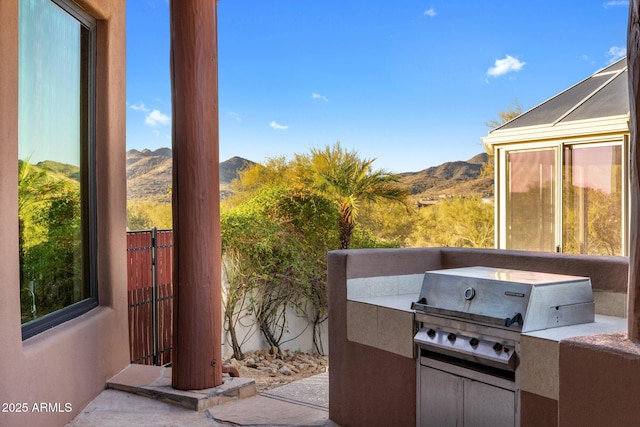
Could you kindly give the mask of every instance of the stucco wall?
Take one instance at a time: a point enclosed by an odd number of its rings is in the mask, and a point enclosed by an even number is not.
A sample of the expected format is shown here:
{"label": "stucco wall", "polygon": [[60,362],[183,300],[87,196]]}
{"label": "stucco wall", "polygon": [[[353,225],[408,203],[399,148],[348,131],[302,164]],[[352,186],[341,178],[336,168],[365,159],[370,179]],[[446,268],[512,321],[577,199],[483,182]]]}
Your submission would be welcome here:
{"label": "stucco wall", "polygon": [[628,427],[638,426],[640,422],[640,407],[638,403],[637,391],[640,387],[640,344],[628,340],[625,333],[616,333],[573,338],[561,341],[560,346],[560,357],[559,426],[572,426],[595,427],[605,426]]}
{"label": "stucco wall", "polygon": [[[312,313],[312,307],[308,306],[306,311],[302,314],[298,308],[287,308],[286,312],[287,326],[283,334],[281,349],[286,350],[308,352],[312,353],[317,351],[313,343],[313,328],[310,320]],[[235,332],[239,340],[243,343],[241,347],[243,352],[255,351],[269,348],[269,344],[260,332],[254,315],[244,310],[238,315],[243,319],[235,324]],[[318,325],[319,341],[323,354],[328,354],[329,350],[328,341],[328,322],[324,321]],[[220,333],[223,338],[222,349],[222,355],[225,359],[233,356],[233,348],[231,344],[231,335],[224,327]]]}
{"label": "stucco wall", "polygon": [[[125,169],[125,121],[126,105],[125,82],[125,0],[77,0],[79,4],[98,20],[97,107],[98,251],[99,306],[82,316],[22,342],[20,325],[17,185],[18,149],[18,0],[1,0],[0,6],[0,142],[0,271],[0,404],[27,403],[28,413],[0,413],[0,426],[60,426],[73,417],[104,388],[105,381],[128,364],[128,346],[126,280],[125,206],[126,200]],[[59,409],[53,412],[34,412],[33,404],[51,404],[48,409]]]}
{"label": "stucco wall", "polygon": [[416,419],[416,360],[347,340],[347,279],[417,273],[430,269],[440,268],[440,249],[432,249],[348,250],[329,252],[328,259],[329,328],[329,394],[330,398],[329,418],[344,427],[355,426],[414,426]]}

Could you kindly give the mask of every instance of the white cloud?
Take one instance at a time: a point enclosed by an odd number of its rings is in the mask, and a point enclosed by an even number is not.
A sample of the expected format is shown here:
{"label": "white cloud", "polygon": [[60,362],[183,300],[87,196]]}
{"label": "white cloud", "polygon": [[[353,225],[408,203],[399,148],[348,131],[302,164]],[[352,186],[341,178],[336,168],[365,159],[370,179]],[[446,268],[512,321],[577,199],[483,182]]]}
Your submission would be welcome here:
{"label": "white cloud", "polygon": [[288,129],[289,126],[287,125],[281,125],[274,121],[271,121],[270,126],[272,128],[276,130],[284,130]]}
{"label": "white cloud", "polygon": [[145,118],[145,124],[154,127],[160,125],[168,125],[171,121],[170,117],[162,113],[159,110],[155,109],[149,113]]}
{"label": "white cloud", "polygon": [[431,8],[424,11],[424,15],[431,17],[435,17],[436,16],[436,12],[434,8]]}
{"label": "white cloud", "polygon": [[612,46],[607,53],[609,57],[609,62],[610,64],[622,58],[626,55],[626,48],[622,47]]}
{"label": "white cloud", "polygon": [[241,122],[242,120],[239,114],[233,111],[228,113],[228,116],[232,117],[236,122]]}
{"label": "white cloud", "polygon": [[510,72],[516,72],[521,70],[526,63],[515,58],[510,55],[506,55],[505,58],[496,60],[493,67],[491,67],[487,70],[487,74],[493,77],[497,77],[501,76]]}
{"label": "white cloud", "polygon": [[607,8],[621,6],[625,6],[625,7],[629,5],[629,1],[627,0],[611,0],[613,1],[608,1],[603,4],[604,8],[607,9]]}
{"label": "white cloud", "polygon": [[321,100],[325,102],[328,102],[328,98],[324,96],[317,93],[312,93],[312,95],[311,96],[314,101],[319,100]]}
{"label": "white cloud", "polygon": [[144,103],[139,103],[141,104],[132,104],[130,108],[135,111],[149,112],[150,110],[146,107]]}

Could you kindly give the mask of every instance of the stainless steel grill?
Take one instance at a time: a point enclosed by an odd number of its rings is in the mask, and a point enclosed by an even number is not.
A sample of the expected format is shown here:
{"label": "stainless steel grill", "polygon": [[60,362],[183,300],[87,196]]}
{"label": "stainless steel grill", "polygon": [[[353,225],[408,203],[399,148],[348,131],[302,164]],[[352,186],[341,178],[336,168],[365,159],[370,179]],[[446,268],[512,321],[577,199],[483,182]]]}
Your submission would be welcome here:
{"label": "stainless steel grill", "polygon": [[518,368],[520,357],[520,333],[594,321],[594,303],[590,278],[535,272],[484,267],[469,267],[425,272],[419,299],[412,304],[419,330],[414,338],[418,351],[418,398],[417,424],[423,426],[519,426],[519,387]]}

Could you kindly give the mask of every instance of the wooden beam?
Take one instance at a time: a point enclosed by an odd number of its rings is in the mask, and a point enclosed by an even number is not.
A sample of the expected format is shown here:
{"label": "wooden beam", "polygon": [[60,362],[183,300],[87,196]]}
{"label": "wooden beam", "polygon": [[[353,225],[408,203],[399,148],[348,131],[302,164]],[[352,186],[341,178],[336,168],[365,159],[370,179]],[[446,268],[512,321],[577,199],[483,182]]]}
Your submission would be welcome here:
{"label": "wooden beam", "polygon": [[172,373],[172,387],[183,390],[211,388],[222,384],[221,335],[221,260],[219,186],[217,54],[217,27],[216,2],[211,0],[171,0],[170,5],[171,29],[171,62],[173,149],[173,197],[174,261],[173,279],[174,287],[174,319]]}
{"label": "wooden beam", "polygon": [[640,341],[640,241],[639,237],[640,189],[639,171],[640,167],[640,153],[638,149],[638,140],[640,121],[637,116],[640,103],[640,0],[631,0],[629,6],[629,13],[627,43],[628,80],[629,90],[630,112],[630,142],[631,148],[630,171],[630,209],[631,213],[630,224],[630,249],[628,295],[628,338],[636,342]]}

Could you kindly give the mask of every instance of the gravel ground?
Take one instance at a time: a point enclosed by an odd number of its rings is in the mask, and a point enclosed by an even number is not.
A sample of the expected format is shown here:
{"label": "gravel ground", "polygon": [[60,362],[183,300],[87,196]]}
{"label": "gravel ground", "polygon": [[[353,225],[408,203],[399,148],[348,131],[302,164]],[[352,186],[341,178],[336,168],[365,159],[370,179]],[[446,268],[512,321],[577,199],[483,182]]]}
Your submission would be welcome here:
{"label": "gravel ground", "polygon": [[241,377],[250,378],[256,380],[256,388],[259,393],[297,380],[328,371],[328,357],[323,355],[316,355],[285,350],[280,353],[276,349],[247,352],[242,360],[237,360],[233,358],[226,360],[225,363],[238,368]]}

